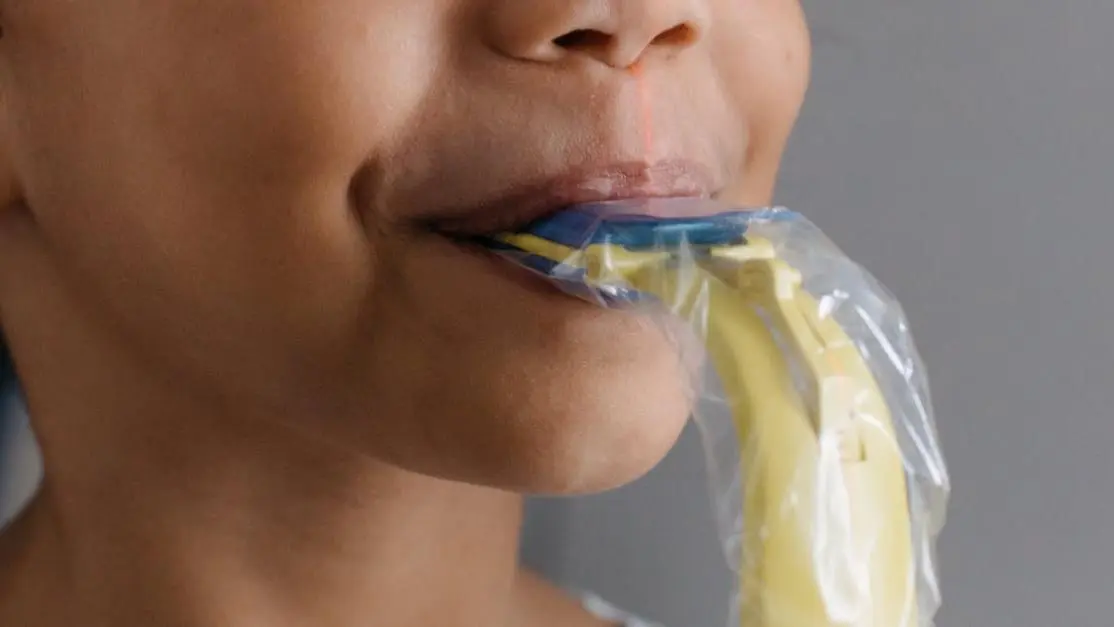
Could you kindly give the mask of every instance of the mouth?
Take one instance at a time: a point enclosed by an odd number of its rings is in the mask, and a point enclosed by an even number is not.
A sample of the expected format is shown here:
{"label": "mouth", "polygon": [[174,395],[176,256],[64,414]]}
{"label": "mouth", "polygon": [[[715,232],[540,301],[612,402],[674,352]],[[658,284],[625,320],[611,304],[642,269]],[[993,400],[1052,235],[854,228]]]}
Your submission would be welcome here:
{"label": "mouth", "polygon": [[468,209],[428,220],[425,225],[431,231],[455,240],[463,240],[515,231],[573,205],[639,199],[668,198],[717,198],[722,188],[713,169],[697,162],[682,160],[670,160],[651,163],[627,162],[578,169],[548,180],[523,184],[492,195],[491,199]]}

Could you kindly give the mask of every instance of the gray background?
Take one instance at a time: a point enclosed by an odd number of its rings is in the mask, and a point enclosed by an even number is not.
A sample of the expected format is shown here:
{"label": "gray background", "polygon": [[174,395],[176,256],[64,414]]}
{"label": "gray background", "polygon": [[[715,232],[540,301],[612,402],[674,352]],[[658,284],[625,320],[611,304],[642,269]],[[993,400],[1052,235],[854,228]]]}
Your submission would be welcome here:
{"label": "gray background", "polygon": [[[950,519],[940,543],[945,605],[937,623],[942,627],[1110,626],[1114,593],[1114,387],[1114,201],[1114,36],[1114,3],[1109,0],[816,0],[807,4],[816,42],[813,92],[788,157],[780,202],[809,213],[839,244],[887,283],[906,305],[933,381],[941,433],[955,486]],[[591,587],[674,627],[719,627],[725,624],[724,585],[701,481],[702,461],[697,438],[689,437],[660,471],[630,490],[581,502],[536,504],[526,542],[529,559],[563,580]]]}
{"label": "gray background", "polygon": [[[1114,174],[1114,82],[1109,64],[1114,61],[1114,3],[1109,0],[920,0],[840,0],[809,3],[816,38],[814,88],[787,161],[780,202],[805,211],[851,254],[873,270],[904,301],[932,375],[941,430],[956,489],[941,548],[945,604],[940,627],[1109,626],[1114,578],[1114,429],[1111,418],[1114,401],[1114,284],[1105,276],[1114,263],[1114,215],[1109,190]],[[644,482],[600,498],[533,504],[525,536],[526,558],[563,582],[592,589],[674,627],[719,627],[725,624],[727,582],[708,511],[699,444],[691,432],[671,457]]]}

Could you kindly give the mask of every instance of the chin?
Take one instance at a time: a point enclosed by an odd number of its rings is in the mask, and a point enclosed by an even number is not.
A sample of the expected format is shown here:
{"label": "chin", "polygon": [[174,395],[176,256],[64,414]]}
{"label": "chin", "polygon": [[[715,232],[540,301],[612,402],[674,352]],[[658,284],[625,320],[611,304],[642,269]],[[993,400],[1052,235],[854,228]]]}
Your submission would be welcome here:
{"label": "chin", "polygon": [[553,437],[524,449],[530,452],[530,459],[512,456],[516,466],[507,476],[519,476],[518,485],[508,486],[518,492],[546,496],[572,496],[600,493],[625,486],[645,476],[663,460],[676,443],[687,421],[689,413],[687,407],[670,399],[659,406],[650,408],[617,409],[604,413],[585,412],[576,416],[557,415],[550,417],[555,425],[549,430]]}
{"label": "chin", "polygon": [[417,273],[412,266],[403,287],[382,288],[379,317],[366,327],[375,330],[373,348],[360,348],[368,364],[342,380],[344,389],[326,397],[349,397],[337,440],[360,447],[383,461],[419,474],[526,494],[574,495],[606,491],[635,481],[653,469],[674,447],[690,416],[693,403],[691,351],[679,349],[681,333],[666,316],[604,309],[560,293],[531,276],[527,281],[482,257],[454,252],[456,248],[440,246],[441,254],[412,254],[411,266],[428,265],[430,269]]}
{"label": "chin", "polygon": [[[670,345],[657,330],[626,338],[630,343],[622,357],[571,354],[566,370],[558,374],[539,373],[525,395],[508,394],[505,398],[518,398],[513,406],[502,408],[499,424],[507,437],[498,470],[488,481],[519,492],[552,496],[598,493],[620,487],[639,479],[656,467],[676,444],[691,414],[693,394],[691,379],[674,346]],[[618,338],[609,348],[622,349],[625,341]]]}

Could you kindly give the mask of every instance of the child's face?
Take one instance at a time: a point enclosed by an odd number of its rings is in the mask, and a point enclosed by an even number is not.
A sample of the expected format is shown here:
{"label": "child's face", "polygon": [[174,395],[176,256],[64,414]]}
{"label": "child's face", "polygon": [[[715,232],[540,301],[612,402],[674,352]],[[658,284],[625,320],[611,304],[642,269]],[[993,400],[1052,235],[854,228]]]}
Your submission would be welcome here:
{"label": "child's face", "polygon": [[[77,297],[165,370],[202,383],[244,407],[268,407],[278,417],[392,462],[437,475],[528,490],[582,490],[608,487],[641,475],[664,455],[685,423],[688,401],[675,350],[653,325],[631,315],[598,310],[534,285],[432,232],[438,222],[471,232],[514,225],[516,208],[558,204],[570,189],[598,189],[622,179],[628,193],[709,192],[749,206],[769,203],[777,165],[806,88],[808,43],[797,0],[0,0],[4,146],[26,200],[60,267],[81,285]],[[677,180],[654,172],[654,187],[641,187],[640,163],[687,171]],[[472,213],[499,205],[506,222]],[[499,201],[525,189],[537,193],[503,207]]]}

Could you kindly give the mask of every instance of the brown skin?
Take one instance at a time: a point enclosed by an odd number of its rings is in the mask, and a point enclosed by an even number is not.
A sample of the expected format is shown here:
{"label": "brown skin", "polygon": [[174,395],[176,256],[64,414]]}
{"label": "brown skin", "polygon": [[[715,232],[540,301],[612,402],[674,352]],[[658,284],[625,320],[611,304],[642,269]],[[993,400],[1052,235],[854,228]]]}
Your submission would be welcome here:
{"label": "brown skin", "polygon": [[[0,0],[0,321],[12,345],[46,457],[46,486],[25,517],[0,539],[0,625],[126,625],[534,626],[594,624],[576,607],[516,569],[521,493],[579,494],[623,485],[650,470],[673,445],[686,420],[688,400],[674,348],[653,324],[629,314],[603,311],[516,279],[426,228],[438,220],[469,224],[470,210],[510,190],[592,165],[685,159],[705,165],[725,199],[752,206],[770,202],[778,164],[807,86],[809,40],[795,0]],[[596,32],[561,49],[552,40],[577,29]]]}

